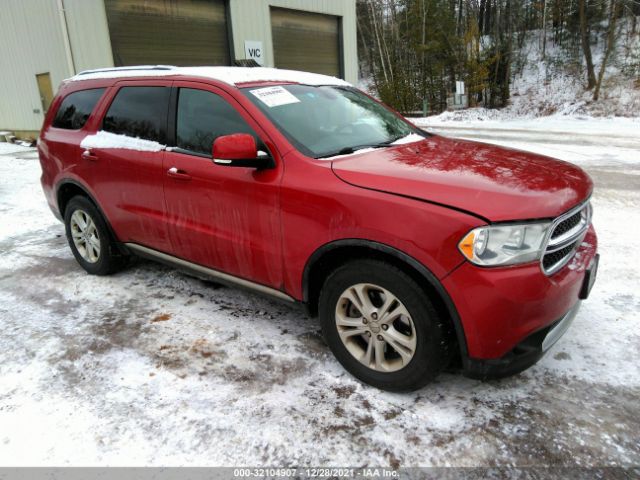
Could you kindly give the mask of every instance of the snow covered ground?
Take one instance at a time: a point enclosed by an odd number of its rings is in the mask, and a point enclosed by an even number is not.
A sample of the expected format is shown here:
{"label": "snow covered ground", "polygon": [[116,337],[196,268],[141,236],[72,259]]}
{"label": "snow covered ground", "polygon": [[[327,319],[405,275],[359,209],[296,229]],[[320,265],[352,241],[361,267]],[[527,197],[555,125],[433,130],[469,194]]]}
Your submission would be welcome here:
{"label": "snow covered ground", "polygon": [[143,261],[112,277],[89,277],[76,264],[65,241],[63,226],[50,214],[39,185],[40,167],[33,150],[0,153],[0,328],[0,465],[211,465],[460,466],[531,465],[630,466],[640,464],[640,273],[636,242],[640,236],[640,148],[630,145],[638,137],[614,128],[624,145],[611,145],[609,137],[596,142],[597,125],[586,120],[574,135],[589,131],[594,143],[584,145],[582,137],[524,141],[500,132],[477,132],[483,139],[551,154],[585,166],[596,182],[594,221],[599,234],[602,258],[598,281],[568,332],[536,366],[513,378],[488,382],[471,381],[454,372],[441,375],[436,382],[412,394],[389,394],[360,384],[343,371],[321,340],[318,324],[296,308],[236,290],[205,283],[168,268]]}
{"label": "snow covered ground", "polygon": [[487,142],[553,156],[582,165],[600,165],[607,164],[609,159],[614,165],[620,163],[637,166],[640,162],[640,117],[632,118],[619,117],[607,118],[593,118],[576,115],[555,115],[546,117],[528,118],[494,115],[495,110],[477,109],[470,109],[454,112],[445,112],[436,116],[409,119],[416,125],[432,132],[455,137]]}
{"label": "snow covered ground", "polygon": [[29,149],[17,144],[10,143],[4,142],[0,142],[0,155],[4,155],[14,153],[21,154],[19,153],[24,153],[29,151]]}
{"label": "snow covered ground", "polygon": [[[439,115],[428,117],[411,119],[416,125],[437,128],[460,129],[477,131],[472,136],[478,136],[477,130],[500,130],[504,132],[514,131],[520,134],[525,133],[543,133],[548,141],[549,136],[563,135],[565,142],[573,142],[577,138],[584,136],[592,136],[592,142],[599,144],[605,143],[603,137],[622,139],[640,143],[640,117],[591,117],[580,115],[555,115],[540,117],[519,117],[511,115],[505,115],[503,110],[495,110],[478,108],[464,110],[443,112]],[[565,137],[570,134],[570,138]]]}

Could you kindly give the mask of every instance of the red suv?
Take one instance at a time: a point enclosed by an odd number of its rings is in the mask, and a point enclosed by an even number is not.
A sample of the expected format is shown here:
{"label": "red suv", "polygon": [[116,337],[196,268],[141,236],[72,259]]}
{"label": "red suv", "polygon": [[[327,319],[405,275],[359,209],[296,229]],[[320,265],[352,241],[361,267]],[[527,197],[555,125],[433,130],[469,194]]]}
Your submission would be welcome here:
{"label": "red suv", "polygon": [[44,192],[53,213],[65,223],[69,245],[79,264],[89,273],[103,275],[121,268],[129,255],[144,256],[205,276],[305,305],[311,314],[319,316],[325,340],[344,367],[362,381],[387,390],[410,390],[424,385],[457,357],[466,375],[482,378],[517,373],[535,362],[565,331],[595,280],[598,257],[589,201],[593,186],[587,174],[577,166],[539,155],[428,134],[344,81],[322,75],[262,68],[188,67],[138,67],[83,72],[64,82],[47,115],[38,143]]}

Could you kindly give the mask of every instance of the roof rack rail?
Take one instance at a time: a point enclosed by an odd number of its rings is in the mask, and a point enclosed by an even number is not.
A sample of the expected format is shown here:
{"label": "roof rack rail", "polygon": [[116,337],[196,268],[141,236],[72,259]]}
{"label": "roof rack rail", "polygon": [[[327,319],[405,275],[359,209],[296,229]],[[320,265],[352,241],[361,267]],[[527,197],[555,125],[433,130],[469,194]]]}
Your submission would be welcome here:
{"label": "roof rack rail", "polygon": [[121,71],[129,71],[152,70],[171,70],[177,68],[176,66],[164,65],[157,65],[153,66],[137,66],[119,67],[96,69],[82,71],[77,74],[78,76],[96,73],[114,72]]}

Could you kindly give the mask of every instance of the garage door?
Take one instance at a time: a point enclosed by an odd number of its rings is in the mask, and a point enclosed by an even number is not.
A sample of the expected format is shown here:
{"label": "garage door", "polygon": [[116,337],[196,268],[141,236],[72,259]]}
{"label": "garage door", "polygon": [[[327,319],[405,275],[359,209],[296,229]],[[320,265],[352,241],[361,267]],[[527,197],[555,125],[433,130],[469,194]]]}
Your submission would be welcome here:
{"label": "garage door", "polygon": [[224,0],[116,0],[105,0],[107,18],[115,66],[120,66],[152,64],[161,64],[182,66],[189,65],[229,65],[230,60]]}
{"label": "garage door", "polygon": [[271,8],[271,19],[275,66],[279,68],[283,68],[308,71],[341,77],[340,58],[340,30],[339,17],[277,8]]}

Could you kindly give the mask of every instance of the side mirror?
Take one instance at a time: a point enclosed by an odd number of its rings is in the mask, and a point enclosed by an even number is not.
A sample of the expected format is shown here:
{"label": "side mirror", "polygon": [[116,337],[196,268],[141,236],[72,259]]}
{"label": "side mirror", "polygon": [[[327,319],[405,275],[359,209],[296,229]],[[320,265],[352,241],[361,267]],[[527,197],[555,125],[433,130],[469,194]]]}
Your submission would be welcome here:
{"label": "side mirror", "polygon": [[251,168],[260,169],[271,168],[275,167],[272,157],[262,152],[258,153],[255,139],[251,134],[239,133],[237,134],[226,135],[216,138],[213,144],[213,159],[215,164],[222,166]]}

